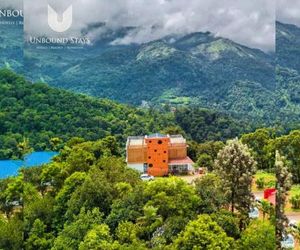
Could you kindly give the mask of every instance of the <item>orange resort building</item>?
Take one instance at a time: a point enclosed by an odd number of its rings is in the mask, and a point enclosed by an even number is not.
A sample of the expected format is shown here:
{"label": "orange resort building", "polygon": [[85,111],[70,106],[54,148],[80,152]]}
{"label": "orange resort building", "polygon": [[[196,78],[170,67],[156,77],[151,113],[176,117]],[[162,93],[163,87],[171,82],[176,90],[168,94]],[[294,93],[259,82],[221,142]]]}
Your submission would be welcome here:
{"label": "orange resort building", "polygon": [[188,146],[184,137],[180,135],[171,135],[153,134],[146,136],[138,136],[128,137],[126,147],[126,156],[127,165],[132,168],[137,170],[143,173],[147,173],[154,176],[164,176],[170,174],[185,174],[194,172],[193,162],[187,155],[187,150]]}

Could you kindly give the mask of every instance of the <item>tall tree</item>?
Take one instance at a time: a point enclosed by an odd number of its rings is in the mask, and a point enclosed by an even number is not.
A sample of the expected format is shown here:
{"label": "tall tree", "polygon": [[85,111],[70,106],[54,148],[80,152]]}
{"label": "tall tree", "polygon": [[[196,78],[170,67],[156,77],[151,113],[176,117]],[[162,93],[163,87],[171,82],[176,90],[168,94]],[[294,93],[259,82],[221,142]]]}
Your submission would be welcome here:
{"label": "tall tree", "polygon": [[232,214],[236,208],[243,217],[249,218],[248,216],[253,198],[251,191],[251,185],[256,168],[256,163],[251,155],[249,150],[247,146],[241,143],[238,139],[234,139],[227,142],[226,146],[218,154],[217,159],[215,163],[216,167],[216,172],[220,177],[223,183],[224,190],[227,197],[231,206]]}
{"label": "tall tree", "polygon": [[282,236],[286,234],[285,228],[285,224],[287,224],[288,220],[284,212],[288,193],[291,187],[291,180],[292,176],[289,172],[286,160],[277,150],[276,152],[275,164],[276,178],[276,205],[275,209],[276,219],[276,249],[281,249],[281,242],[283,238],[284,237]]}
{"label": "tall tree", "polygon": [[273,164],[270,166],[267,152],[266,147],[269,143],[270,140],[274,137],[273,132],[271,129],[263,128],[264,129],[259,129],[252,133],[246,134],[241,137],[242,142],[247,145],[252,151],[253,149],[253,155],[256,161],[257,161],[258,169],[266,169],[270,168]]}

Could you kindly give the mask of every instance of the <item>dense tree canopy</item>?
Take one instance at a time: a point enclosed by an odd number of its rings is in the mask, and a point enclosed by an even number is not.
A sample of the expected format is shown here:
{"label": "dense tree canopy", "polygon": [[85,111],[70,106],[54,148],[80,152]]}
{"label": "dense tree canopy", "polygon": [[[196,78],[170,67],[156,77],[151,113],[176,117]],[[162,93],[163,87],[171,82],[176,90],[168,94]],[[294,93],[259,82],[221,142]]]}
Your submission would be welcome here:
{"label": "dense tree canopy", "polygon": [[275,236],[274,231],[275,229],[273,225],[272,226],[269,222],[263,221],[265,222],[259,221],[257,220],[250,223],[248,227],[242,234],[240,242],[238,244],[238,249],[245,250],[254,250],[258,249],[263,250],[274,250],[275,248]]}
{"label": "dense tree canopy", "polygon": [[[59,155],[52,163],[36,168],[23,169],[18,177],[7,179],[0,181],[1,194],[0,205],[3,214],[8,214],[0,222],[0,226],[6,229],[0,231],[0,246],[4,249],[56,249],[115,249],[119,250],[128,249],[193,249],[194,245],[202,249],[235,249],[235,243],[241,239],[240,222],[239,216],[228,211],[229,203],[223,196],[222,183],[218,176],[210,174],[198,180],[192,185],[177,177],[159,178],[150,182],[142,182],[135,171],[126,167],[122,157],[113,145],[111,136],[94,142],[86,142],[75,138],[66,144]],[[16,232],[9,231],[18,226]],[[46,186],[40,185],[47,182]]]}
{"label": "dense tree canopy", "polygon": [[203,249],[211,250],[218,249],[232,249],[233,239],[227,236],[223,229],[207,215],[200,215],[197,220],[191,221],[186,227],[184,231],[180,234],[178,238],[175,242],[176,249],[186,250],[195,249],[195,247],[200,250]]}
{"label": "dense tree canopy", "polygon": [[117,103],[104,99],[98,99],[82,95],[73,94],[65,91],[49,87],[45,84],[37,83],[33,84],[8,70],[0,70],[0,159],[16,157],[20,157],[31,150],[58,150],[62,148],[65,142],[73,137],[77,137],[93,141],[111,135],[116,137],[118,143],[124,145],[127,135],[143,135],[156,132],[175,133],[182,133],[198,142],[210,140],[225,140],[238,135],[247,129],[230,116],[211,111],[195,108],[191,110],[185,109],[179,109],[172,113],[169,109],[135,108]]}
{"label": "dense tree canopy", "polygon": [[[121,249],[173,249],[220,249],[252,249],[260,246],[259,240],[266,234],[274,231],[273,220],[269,221],[269,216],[264,216],[264,222],[250,222],[245,220],[252,205],[251,183],[256,160],[259,169],[273,171],[276,151],[287,158],[286,166],[293,173],[295,182],[300,182],[299,130],[294,130],[285,135],[281,130],[262,128],[245,135],[251,129],[230,117],[194,107],[189,110],[182,108],[175,110],[146,108],[140,109],[118,104],[107,100],[99,100],[85,96],[72,94],[64,91],[50,88],[43,84],[30,84],[21,77],[3,69],[0,73],[0,131],[0,158],[11,157],[20,157],[28,151],[49,149],[59,151],[59,155],[49,164],[39,167],[22,169],[17,177],[0,180],[0,249],[6,249]],[[196,163],[198,167],[207,168],[210,173],[190,184],[178,177],[158,178],[150,182],[142,182],[137,172],[127,167],[124,161],[124,144],[128,135],[138,135],[159,131],[166,133],[182,133],[188,140],[188,154]],[[272,246],[273,238],[268,235],[266,249]],[[241,140],[224,141],[242,134]],[[234,213],[229,211],[234,207]]]}
{"label": "dense tree canopy", "polygon": [[150,111],[132,108],[128,106],[118,104],[108,100],[91,98],[83,95],[77,95],[61,90],[48,87],[47,85],[38,83],[34,84],[27,82],[21,77],[7,70],[0,70],[0,119],[0,158],[19,157],[22,153],[21,147],[24,140],[29,140],[29,144],[36,150],[50,149],[56,150],[62,147],[61,143],[75,136],[90,140],[94,140],[103,138],[109,135],[114,135],[121,142],[125,141],[127,135],[140,135],[158,131],[173,124],[172,114],[160,115],[152,109],[150,117]]}

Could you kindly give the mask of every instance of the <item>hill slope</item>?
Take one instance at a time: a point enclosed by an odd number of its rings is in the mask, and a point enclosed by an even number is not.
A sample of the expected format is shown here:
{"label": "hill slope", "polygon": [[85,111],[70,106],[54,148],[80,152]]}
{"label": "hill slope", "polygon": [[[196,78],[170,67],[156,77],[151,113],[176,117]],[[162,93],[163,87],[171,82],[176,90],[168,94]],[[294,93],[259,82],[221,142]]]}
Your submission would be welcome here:
{"label": "hill slope", "polygon": [[300,60],[299,62],[300,54],[300,28],[294,25],[279,23],[281,22],[277,22],[277,63],[276,76],[277,80],[276,83],[276,87],[278,95],[277,101],[277,105],[281,107],[282,114],[287,113],[292,113],[296,121],[299,125],[300,117]]}
{"label": "hill slope", "polygon": [[[257,117],[267,121],[272,120],[274,115],[273,109],[275,105],[273,92],[275,87],[274,60],[273,55],[267,54],[259,50],[249,48],[220,37],[216,37],[210,33],[195,33],[182,37],[171,37],[139,45],[110,45],[112,41],[125,34],[113,33],[110,38],[103,42],[99,42],[91,47],[76,51],[68,51],[63,55],[58,55],[56,51],[50,50],[37,53],[34,49],[29,47],[26,51],[26,65],[32,79],[44,79],[52,85],[64,88],[94,96],[107,98],[140,106],[143,100],[153,104],[163,103],[180,104],[194,104],[223,111]],[[247,93],[240,99],[236,96],[237,92]]]}
{"label": "hill slope", "polygon": [[300,71],[300,63],[299,59],[300,53],[300,27],[290,24],[285,24],[277,21],[276,26],[277,33],[276,36],[276,49],[277,63],[282,67],[289,68],[295,70]]}
{"label": "hill slope", "polygon": [[[79,137],[89,140],[97,140],[110,135],[114,135],[123,148],[128,135],[142,135],[157,132],[185,133],[189,139],[193,139],[199,142],[209,140],[225,140],[236,136],[246,131],[246,127],[242,121],[237,121],[226,115],[206,110],[193,108],[187,110],[181,109],[171,112],[169,110],[139,109],[120,104],[104,99],[98,99],[82,95],[75,94],[62,90],[49,87],[44,84],[32,84],[21,77],[7,70],[0,70],[0,159],[20,156],[19,143],[23,142],[25,138],[29,138],[30,146],[37,150],[52,149],[51,139],[59,137],[62,144],[73,137]],[[184,132],[180,127],[185,123],[190,124]]]}
{"label": "hill slope", "polygon": [[5,67],[10,68],[16,71],[21,72],[23,67],[23,18],[8,18],[0,17],[0,68]]}
{"label": "hill slope", "polygon": [[111,101],[102,99],[100,100],[86,96],[73,94],[62,90],[51,88],[44,84],[32,84],[26,81],[21,77],[7,70],[0,70],[0,158],[8,158],[18,155],[19,150],[18,145],[24,138],[29,138],[31,146],[37,150],[42,150],[51,148],[50,139],[58,137],[65,141],[73,137],[80,137],[85,139],[94,140],[108,136],[113,134],[120,141],[125,141],[126,135],[145,134],[152,130],[157,132],[160,127],[166,127],[172,123],[172,119],[168,119],[161,114],[161,119],[156,120],[155,111],[151,117],[147,111],[138,110],[127,106],[118,104]]}

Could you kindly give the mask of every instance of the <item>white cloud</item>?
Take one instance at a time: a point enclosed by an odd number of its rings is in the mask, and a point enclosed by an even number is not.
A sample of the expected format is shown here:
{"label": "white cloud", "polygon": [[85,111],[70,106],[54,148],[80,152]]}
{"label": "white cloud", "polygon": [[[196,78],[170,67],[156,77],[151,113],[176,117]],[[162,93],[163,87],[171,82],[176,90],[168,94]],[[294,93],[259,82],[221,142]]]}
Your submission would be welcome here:
{"label": "white cloud", "polygon": [[277,0],[277,20],[278,20],[285,23],[294,24],[300,26],[300,1],[298,0]]}
{"label": "white cloud", "polygon": [[0,8],[4,9],[7,8],[11,8],[21,10],[23,9],[23,0],[1,0],[0,4]]}
{"label": "white cloud", "polygon": [[[74,18],[74,22],[70,33],[77,34],[90,23],[101,22],[105,22],[110,28],[117,28],[129,26],[139,27],[136,30],[131,32],[125,37],[116,41],[118,43],[142,43],[161,38],[168,35],[175,34],[187,34],[193,32],[205,31],[210,31],[216,34],[233,40],[247,46],[258,48],[265,50],[274,50],[275,36],[275,7],[274,0],[254,0],[250,1],[240,0],[132,0],[69,0],[68,3],[73,2]],[[41,35],[55,35],[50,30],[47,24],[47,0],[24,0],[25,2],[25,31],[30,34]],[[48,0],[57,10],[64,10],[65,6],[60,6],[62,2],[66,3],[66,1],[56,0]],[[102,33],[93,31],[93,35]]]}

